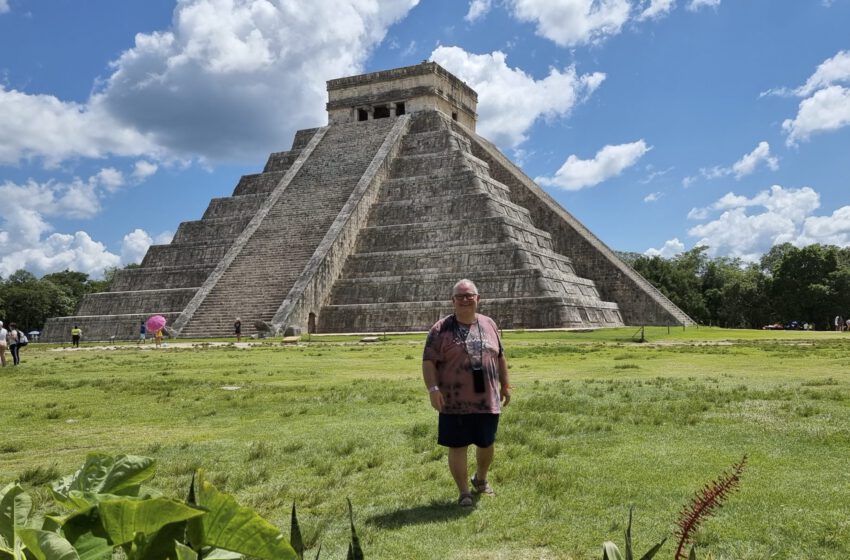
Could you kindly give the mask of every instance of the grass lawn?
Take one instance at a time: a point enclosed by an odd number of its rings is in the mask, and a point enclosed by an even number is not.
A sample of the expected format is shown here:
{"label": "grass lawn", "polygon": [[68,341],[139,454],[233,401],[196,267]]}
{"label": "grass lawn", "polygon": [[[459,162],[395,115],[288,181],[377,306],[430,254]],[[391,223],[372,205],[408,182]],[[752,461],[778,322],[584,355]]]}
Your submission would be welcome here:
{"label": "grass lawn", "polygon": [[[355,337],[317,337],[296,347],[271,342],[246,348],[200,344],[182,347],[58,350],[58,346],[31,344],[22,351],[23,365],[0,370],[0,484],[19,479],[42,507],[50,505],[44,483],[75,470],[91,450],[156,457],[159,470],[151,484],[168,495],[183,497],[193,469],[203,466],[210,480],[288,532],[290,504],[295,501],[311,559],[321,540],[323,559],[345,559],[348,532],[346,496],[354,503],[355,520],[367,559],[600,559],[602,541],[613,540],[622,548],[629,505],[635,508],[633,534],[638,557],[672,530],[678,512],[695,492],[746,454],[748,458],[740,490],[698,532],[698,559],[845,558],[850,554],[850,334],[647,328],[645,345],[635,342],[636,328],[583,332],[511,332],[503,334],[514,386],[514,399],[503,415],[490,479],[498,496],[479,500],[475,509],[459,510],[444,451],[436,445],[436,413],[430,409],[419,371],[424,335],[392,336],[380,343],[360,344]],[[675,545],[672,537],[656,558],[672,558]]]}

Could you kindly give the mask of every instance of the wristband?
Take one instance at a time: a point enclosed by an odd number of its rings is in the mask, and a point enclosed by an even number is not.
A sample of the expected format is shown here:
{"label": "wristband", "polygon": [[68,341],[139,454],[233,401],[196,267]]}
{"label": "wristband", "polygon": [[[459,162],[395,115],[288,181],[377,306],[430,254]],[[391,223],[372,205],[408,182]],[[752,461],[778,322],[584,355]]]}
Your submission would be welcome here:
{"label": "wristband", "polygon": [[433,386],[428,389],[429,393],[433,393],[439,391],[439,386],[435,385],[436,386]]}

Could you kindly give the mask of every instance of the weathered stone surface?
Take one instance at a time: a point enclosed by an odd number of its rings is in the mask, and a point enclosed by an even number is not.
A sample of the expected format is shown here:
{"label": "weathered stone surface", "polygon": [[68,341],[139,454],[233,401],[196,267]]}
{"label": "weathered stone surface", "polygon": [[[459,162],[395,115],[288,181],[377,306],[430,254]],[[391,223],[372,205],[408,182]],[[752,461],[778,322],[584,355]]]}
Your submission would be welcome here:
{"label": "weathered stone surface", "polygon": [[74,317],[52,318],[45,327],[43,340],[66,340],[74,323],[84,328],[85,340],[138,337],[138,322],[155,313],[166,315],[173,332],[181,337],[231,336],[234,318],[241,317],[244,335],[277,331],[292,328],[310,332],[370,332],[424,330],[452,309],[448,300],[453,283],[465,276],[476,282],[483,297],[482,312],[493,316],[503,328],[593,327],[629,324],[692,324],[691,320],[618,257],[493,146],[474,132],[477,94],[433,62],[416,66],[329,81],[329,126],[298,131],[291,150],[271,153],[262,173],[242,176],[231,197],[213,198],[201,220],[183,222],[169,245],[152,246],[138,268],[118,271],[108,293],[86,296]]}

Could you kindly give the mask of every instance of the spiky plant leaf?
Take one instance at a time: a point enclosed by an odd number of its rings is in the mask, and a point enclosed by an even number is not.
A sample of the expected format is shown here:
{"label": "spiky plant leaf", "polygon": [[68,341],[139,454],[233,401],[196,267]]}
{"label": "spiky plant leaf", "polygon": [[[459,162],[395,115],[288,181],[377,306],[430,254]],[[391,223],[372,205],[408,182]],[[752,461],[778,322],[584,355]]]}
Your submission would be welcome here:
{"label": "spiky plant leaf", "polygon": [[618,548],[614,543],[610,541],[603,542],[603,560],[624,560],[623,557]]}
{"label": "spiky plant leaf", "polygon": [[347,498],[349,512],[351,531],[351,560],[363,560],[364,556],[358,536],[357,536],[353,520],[353,510],[351,502],[349,498]]}
{"label": "spiky plant leaf", "polygon": [[291,521],[290,544],[297,554],[299,560],[303,560],[304,546],[301,532],[297,517],[295,502],[293,501],[291,513]]}

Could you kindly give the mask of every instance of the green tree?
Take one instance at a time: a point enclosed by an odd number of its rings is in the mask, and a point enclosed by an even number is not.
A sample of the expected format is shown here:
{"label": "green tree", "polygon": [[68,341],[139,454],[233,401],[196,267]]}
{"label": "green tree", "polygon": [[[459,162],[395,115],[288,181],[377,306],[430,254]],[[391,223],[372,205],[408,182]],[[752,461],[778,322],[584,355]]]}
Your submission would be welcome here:
{"label": "green tree", "polygon": [[841,296],[836,293],[836,282],[840,282],[844,275],[835,274],[838,270],[838,247],[814,244],[801,248],[791,248],[784,253],[774,271],[771,294],[771,299],[774,307],[780,314],[784,321],[796,320],[804,322],[813,322],[820,328],[830,328],[830,318],[841,311]]}

